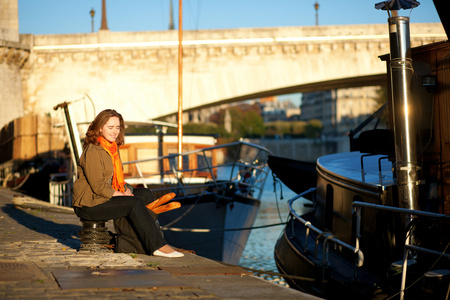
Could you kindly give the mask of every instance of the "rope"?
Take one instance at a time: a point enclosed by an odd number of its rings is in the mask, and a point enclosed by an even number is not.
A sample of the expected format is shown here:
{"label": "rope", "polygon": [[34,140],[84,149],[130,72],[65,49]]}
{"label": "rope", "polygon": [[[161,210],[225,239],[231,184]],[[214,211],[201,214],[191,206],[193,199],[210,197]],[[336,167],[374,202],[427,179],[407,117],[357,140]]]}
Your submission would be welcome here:
{"label": "rope", "polygon": [[205,193],[205,191],[203,191],[203,192],[191,206],[180,216],[171,222],[167,224],[163,227],[161,227],[161,229],[166,230],[168,230],[163,228],[167,228],[172,225],[176,223],[186,216],[195,206],[198,203]]}
{"label": "rope", "polygon": [[275,196],[277,208],[278,215],[281,222],[282,222],[282,219],[279,206],[279,202],[277,194],[277,190],[276,185],[279,184],[280,186],[280,200],[282,200],[284,199],[283,195],[283,191],[281,182],[279,181],[277,176],[272,171],[273,183],[273,191]]}
{"label": "rope", "polygon": [[247,227],[242,228],[224,229],[203,229],[183,228],[172,228],[164,226],[165,227],[161,227],[162,230],[180,232],[197,232],[201,233],[216,232],[235,231],[248,230],[264,228],[276,226],[285,225],[288,223],[286,222],[279,222],[281,223],[277,223],[259,226]]}

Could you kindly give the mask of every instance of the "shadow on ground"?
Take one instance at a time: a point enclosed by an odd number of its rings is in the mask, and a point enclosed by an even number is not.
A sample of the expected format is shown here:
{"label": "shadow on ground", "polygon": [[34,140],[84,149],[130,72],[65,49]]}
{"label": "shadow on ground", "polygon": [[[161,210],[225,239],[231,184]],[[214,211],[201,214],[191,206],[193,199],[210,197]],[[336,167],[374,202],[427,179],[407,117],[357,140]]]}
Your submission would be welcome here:
{"label": "shadow on ground", "polygon": [[[72,218],[72,216],[65,216],[57,213],[45,212],[31,209],[29,213],[23,210],[15,208],[11,203],[1,208],[4,213],[21,225],[40,234],[46,235],[55,238],[60,243],[74,249],[79,249],[80,245],[80,241],[77,237],[77,233],[81,229],[81,225],[67,224],[61,224],[44,218],[52,218],[59,219],[67,217],[68,218]],[[13,234],[15,235],[15,240],[18,241],[29,239],[27,236],[29,233],[22,232],[21,234],[20,229],[15,229]],[[23,239],[22,237],[16,235],[23,235]]]}

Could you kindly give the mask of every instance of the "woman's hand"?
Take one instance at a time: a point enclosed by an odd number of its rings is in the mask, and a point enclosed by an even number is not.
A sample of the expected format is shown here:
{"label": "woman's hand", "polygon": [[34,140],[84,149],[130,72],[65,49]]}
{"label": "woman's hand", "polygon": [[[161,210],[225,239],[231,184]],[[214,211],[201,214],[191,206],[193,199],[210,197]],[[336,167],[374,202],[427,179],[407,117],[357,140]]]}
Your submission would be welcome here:
{"label": "woman's hand", "polygon": [[131,191],[131,190],[125,188],[125,192],[115,191],[113,195],[114,196],[134,196],[134,195]]}
{"label": "woman's hand", "polygon": [[125,192],[122,194],[125,196],[134,196],[134,195],[131,191],[129,188],[128,190],[125,186]]}

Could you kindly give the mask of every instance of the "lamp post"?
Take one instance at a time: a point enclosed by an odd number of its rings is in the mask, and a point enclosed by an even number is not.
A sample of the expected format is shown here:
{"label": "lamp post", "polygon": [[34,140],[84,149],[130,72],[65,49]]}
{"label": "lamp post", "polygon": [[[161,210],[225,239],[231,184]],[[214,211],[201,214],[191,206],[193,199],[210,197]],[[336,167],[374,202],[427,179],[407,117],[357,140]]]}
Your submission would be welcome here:
{"label": "lamp post", "polygon": [[316,18],[316,26],[317,26],[319,25],[318,16],[319,3],[316,1],[314,5],[315,10],[316,12],[316,16],[315,14]]}
{"label": "lamp post", "polygon": [[91,30],[93,34],[94,31],[94,22],[95,10],[92,8],[90,11],[90,15],[92,20],[91,21]]}

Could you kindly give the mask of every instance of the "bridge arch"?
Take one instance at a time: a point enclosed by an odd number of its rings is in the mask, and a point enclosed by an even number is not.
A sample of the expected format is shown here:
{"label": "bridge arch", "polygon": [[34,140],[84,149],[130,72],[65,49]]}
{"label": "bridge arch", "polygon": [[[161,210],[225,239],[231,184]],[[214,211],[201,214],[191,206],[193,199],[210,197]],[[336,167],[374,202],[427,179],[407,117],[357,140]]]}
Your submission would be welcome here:
{"label": "bridge arch", "polygon": [[[363,25],[266,28],[191,31],[184,33],[183,109],[188,110],[223,103],[255,98],[273,93],[286,93],[306,91],[332,85],[361,84],[365,80],[379,82],[387,67],[377,57],[389,52],[387,24]],[[21,37],[25,43],[29,43],[31,50],[29,68],[25,71],[24,104],[29,110],[51,112],[51,108],[58,103],[77,99],[86,93],[92,98],[97,112],[105,108],[115,108],[123,113],[126,119],[139,121],[158,118],[176,113],[178,95],[177,36],[175,31],[153,32],[117,32],[101,31],[97,33],[85,34],[29,36]],[[441,24],[411,24],[411,45],[416,46],[447,39]],[[83,105],[73,105],[79,121],[91,120],[93,116]]]}

